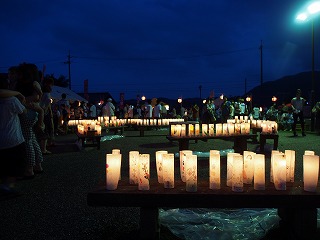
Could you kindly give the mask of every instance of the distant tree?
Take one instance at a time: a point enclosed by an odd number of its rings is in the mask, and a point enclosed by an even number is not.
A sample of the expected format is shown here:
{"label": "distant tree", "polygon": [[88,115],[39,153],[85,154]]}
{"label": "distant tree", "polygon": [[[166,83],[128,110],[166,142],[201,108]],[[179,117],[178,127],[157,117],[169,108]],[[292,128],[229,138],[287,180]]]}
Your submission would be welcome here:
{"label": "distant tree", "polygon": [[48,74],[44,77],[47,78],[53,78],[54,80],[54,85],[57,86],[64,87],[68,87],[68,80],[65,76],[61,75],[57,78],[53,75],[55,74]]}

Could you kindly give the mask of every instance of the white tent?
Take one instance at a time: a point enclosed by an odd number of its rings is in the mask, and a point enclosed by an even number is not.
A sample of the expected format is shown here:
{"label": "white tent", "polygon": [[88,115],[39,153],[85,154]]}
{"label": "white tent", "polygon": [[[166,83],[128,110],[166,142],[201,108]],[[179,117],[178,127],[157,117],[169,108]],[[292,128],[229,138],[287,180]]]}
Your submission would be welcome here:
{"label": "white tent", "polygon": [[81,102],[81,101],[88,102],[87,100],[79,95],[68,88],[66,88],[58,86],[53,86],[52,88],[51,97],[55,100],[57,101],[61,99],[61,95],[64,93],[65,93],[67,97],[66,99],[73,102],[77,100]]}

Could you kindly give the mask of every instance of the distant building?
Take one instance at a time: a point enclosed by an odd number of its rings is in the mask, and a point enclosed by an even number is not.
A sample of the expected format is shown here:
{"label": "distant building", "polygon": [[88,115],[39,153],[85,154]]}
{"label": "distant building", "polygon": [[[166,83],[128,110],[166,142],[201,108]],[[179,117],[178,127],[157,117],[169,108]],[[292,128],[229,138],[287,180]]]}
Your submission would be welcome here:
{"label": "distant building", "polygon": [[[100,93],[94,92],[96,93],[88,93],[86,94],[88,98],[88,102],[92,102],[96,103],[98,102],[105,101],[105,99],[112,98],[115,102],[115,100],[111,95],[109,92],[98,92]],[[78,93],[80,96],[85,97],[85,93]]]}

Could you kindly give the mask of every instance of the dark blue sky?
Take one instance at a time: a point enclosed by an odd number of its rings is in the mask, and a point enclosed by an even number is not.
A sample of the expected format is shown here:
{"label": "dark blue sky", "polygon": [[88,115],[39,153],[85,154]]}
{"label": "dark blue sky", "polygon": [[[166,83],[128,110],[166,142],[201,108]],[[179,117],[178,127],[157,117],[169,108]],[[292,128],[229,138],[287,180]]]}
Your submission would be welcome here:
{"label": "dark blue sky", "polygon": [[[89,82],[89,92],[99,92],[108,91],[117,100],[121,91],[125,93],[125,99],[135,98],[137,94],[150,98],[155,97],[181,98],[200,97],[199,85],[202,85],[202,98],[207,97],[213,89],[216,96],[223,93],[228,96],[241,95],[245,93],[245,78],[248,90],[260,84],[260,46],[261,40],[263,45],[263,78],[265,82],[304,71],[311,71],[311,23],[297,24],[294,20],[296,15],[307,1],[291,0],[270,0],[266,1],[250,0],[90,0],[86,1],[72,0],[11,0],[1,1],[0,26],[0,72],[6,72],[9,66],[16,65],[22,62],[36,63],[39,68],[46,64],[46,74],[53,74],[57,77],[61,75],[68,77],[67,55],[70,49],[71,61],[71,89],[77,92],[83,92],[83,83],[86,78]],[[315,21],[315,32],[316,70],[319,70],[320,16]]]}

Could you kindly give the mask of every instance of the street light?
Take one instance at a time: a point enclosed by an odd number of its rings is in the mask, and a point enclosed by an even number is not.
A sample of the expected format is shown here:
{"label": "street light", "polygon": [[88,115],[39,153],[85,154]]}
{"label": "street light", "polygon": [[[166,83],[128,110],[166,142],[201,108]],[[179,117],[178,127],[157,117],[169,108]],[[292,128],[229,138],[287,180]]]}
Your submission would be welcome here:
{"label": "street light", "polygon": [[[296,20],[300,21],[301,22],[305,22],[311,20],[312,34],[312,82],[311,101],[311,109],[315,104],[315,60],[314,51],[315,53],[314,46],[314,19],[318,12],[319,14],[320,12],[320,1],[314,1],[309,4],[296,16]],[[314,119],[315,118],[311,117],[311,131],[314,131]]]}
{"label": "street light", "polygon": [[147,98],[143,95],[141,98],[142,101],[145,101],[146,99]]}
{"label": "street light", "polygon": [[274,102],[275,103],[277,101],[277,97],[275,96],[274,95],[271,99],[273,103]]}
{"label": "street light", "polygon": [[182,98],[180,96],[177,101],[178,101],[178,104],[179,102],[182,106]]}
{"label": "street light", "polygon": [[250,113],[252,110],[252,96],[248,96],[247,95],[246,100],[249,104],[249,108],[250,106],[249,111]]}

